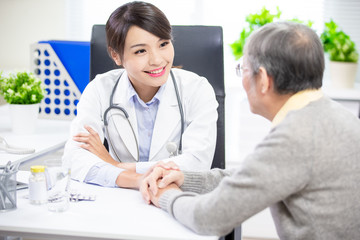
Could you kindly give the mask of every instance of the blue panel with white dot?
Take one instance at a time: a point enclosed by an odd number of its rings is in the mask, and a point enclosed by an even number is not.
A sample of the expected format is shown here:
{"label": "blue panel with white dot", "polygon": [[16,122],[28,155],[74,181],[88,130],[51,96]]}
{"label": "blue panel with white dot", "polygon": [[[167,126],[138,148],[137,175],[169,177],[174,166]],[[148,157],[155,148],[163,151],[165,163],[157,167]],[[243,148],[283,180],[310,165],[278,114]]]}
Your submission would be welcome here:
{"label": "blue panel with white dot", "polygon": [[72,119],[77,115],[76,107],[80,97],[81,93],[61,62],[49,44],[39,43],[32,45],[32,67],[34,72],[42,81],[45,87],[46,95],[40,105],[40,117],[44,118],[61,119]]}

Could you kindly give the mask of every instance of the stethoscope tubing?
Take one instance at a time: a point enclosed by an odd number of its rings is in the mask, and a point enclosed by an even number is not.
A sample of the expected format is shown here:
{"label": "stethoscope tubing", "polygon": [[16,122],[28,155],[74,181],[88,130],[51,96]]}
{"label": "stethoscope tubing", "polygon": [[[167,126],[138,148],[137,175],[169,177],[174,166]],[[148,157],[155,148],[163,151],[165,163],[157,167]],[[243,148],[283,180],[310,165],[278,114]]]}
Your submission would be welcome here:
{"label": "stethoscope tubing", "polygon": [[[108,112],[112,109],[117,109],[124,113],[126,119],[130,126],[133,133],[137,148],[137,160],[138,162],[140,157],[139,152],[139,148],[138,143],[135,132],[131,123],[129,120],[129,115],[126,110],[122,107],[113,104],[113,98],[119,82],[123,73],[122,71],[115,84],[111,94],[110,99],[109,107],[105,110],[103,118],[104,120],[104,124],[107,132],[109,133],[107,116]],[[184,117],[184,113],[182,104],[178,88],[175,77],[172,71],[170,69],[170,72],[175,91],[178,103],[179,110],[181,121],[181,129],[180,140],[178,149],[178,153],[181,154],[182,152],[182,134],[183,136],[185,122]],[[121,161],[112,143],[110,136],[110,134],[108,134],[108,138],[110,145],[119,161]]]}
{"label": "stethoscope tubing", "polygon": [[178,103],[179,111],[181,119],[181,129],[180,140],[179,144],[178,153],[181,154],[182,152],[182,137],[184,130],[184,124],[185,120],[184,119],[184,115],[182,103],[179,94],[178,87],[176,82],[175,77],[172,71],[170,69],[170,72],[172,79],[175,90],[176,95]]}

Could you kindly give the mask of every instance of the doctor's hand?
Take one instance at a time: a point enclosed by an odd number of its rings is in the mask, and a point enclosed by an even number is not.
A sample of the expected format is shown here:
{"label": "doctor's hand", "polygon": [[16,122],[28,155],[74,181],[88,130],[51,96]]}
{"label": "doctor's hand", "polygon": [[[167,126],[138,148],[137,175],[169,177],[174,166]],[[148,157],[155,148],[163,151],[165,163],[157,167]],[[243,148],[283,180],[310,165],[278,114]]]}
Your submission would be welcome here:
{"label": "doctor's hand", "polygon": [[172,161],[165,162],[161,160],[157,162],[148,169],[144,175],[144,177],[146,177],[152,173],[154,168],[159,167],[161,167],[165,169],[166,170],[180,170],[179,166],[174,162]]}
{"label": "doctor's hand", "polygon": [[97,132],[93,130],[90,126],[85,125],[84,128],[89,132],[87,133],[79,133],[74,136],[73,135],[73,140],[82,143],[80,147],[87,150],[91,152],[100,158],[104,161],[114,165],[118,164],[120,162],[115,161],[111,156],[103,144]]}
{"label": "doctor's hand", "polygon": [[89,151],[97,156],[104,161],[117,167],[132,171],[136,171],[136,164],[134,163],[125,163],[119,162],[113,159],[103,144],[97,132],[94,130],[89,126],[85,125],[84,128],[89,132],[87,133],[79,133],[74,136],[73,135],[73,140],[82,143],[80,147]]}
{"label": "doctor's hand", "polygon": [[157,196],[158,191],[160,191],[165,188],[169,185],[173,183],[177,185],[179,187],[183,184],[184,180],[184,176],[182,172],[179,170],[172,170],[166,169],[160,166],[154,168],[150,174],[144,178],[140,184],[139,189],[145,201],[146,201],[149,205],[152,200],[151,201],[151,196]]}

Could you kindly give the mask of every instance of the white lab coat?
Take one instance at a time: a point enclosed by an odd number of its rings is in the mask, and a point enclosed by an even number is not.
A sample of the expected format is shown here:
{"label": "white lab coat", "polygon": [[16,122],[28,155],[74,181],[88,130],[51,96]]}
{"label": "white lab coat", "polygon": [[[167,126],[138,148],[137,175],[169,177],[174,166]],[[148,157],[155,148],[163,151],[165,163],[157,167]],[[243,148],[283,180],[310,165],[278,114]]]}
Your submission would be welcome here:
{"label": "white lab coat", "polygon": [[[136,164],[137,172],[142,173],[151,165],[160,160],[167,161],[174,161],[182,170],[201,171],[210,169],[214,154],[216,142],[217,109],[218,105],[213,88],[206,79],[191,72],[179,69],[172,69],[176,79],[184,111],[185,123],[185,129],[182,139],[182,154],[171,158],[166,146],[170,142],[174,142],[179,146],[181,127],[181,120],[175,90],[170,74],[160,101],[154,127],[149,158],[149,162],[141,162]],[[138,130],[135,109],[132,103],[129,103],[127,90],[128,88],[127,71],[117,69],[96,76],[85,89],[77,106],[77,115],[71,124],[70,137],[65,146],[63,160],[72,167],[72,178],[83,181],[91,167],[102,160],[92,153],[79,147],[80,143],[73,141],[71,137],[80,132],[86,132],[83,125],[89,125],[98,133],[102,141],[110,135],[109,150],[112,157],[117,160],[111,145],[117,148],[116,152],[122,162],[136,162],[138,158],[137,147],[134,136],[129,124],[120,110],[111,110],[108,114],[108,133],[105,129],[103,116],[110,103],[110,96],[121,71],[125,71],[122,75],[113,98],[113,103],[124,108],[129,115],[129,119],[138,140]]]}

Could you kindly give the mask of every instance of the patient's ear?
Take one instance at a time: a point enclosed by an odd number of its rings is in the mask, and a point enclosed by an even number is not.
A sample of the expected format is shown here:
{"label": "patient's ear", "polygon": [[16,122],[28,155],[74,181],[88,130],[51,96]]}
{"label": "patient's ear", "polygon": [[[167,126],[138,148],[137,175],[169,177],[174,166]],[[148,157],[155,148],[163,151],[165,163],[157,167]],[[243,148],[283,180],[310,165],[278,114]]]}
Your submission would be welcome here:
{"label": "patient's ear", "polygon": [[266,69],[260,66],[258,76],[259,76],[260,88],[261,93],[264,94],[268,92],[271,89],[272,85],[272,79],[267,73]]}
{"label": "patient's ear", "polygon": [[121,60],[120,56],[116,51],[111,48],[109,48],[109,51],[112,58],[116,64],[116,65],[120,66],[121,64]]}

